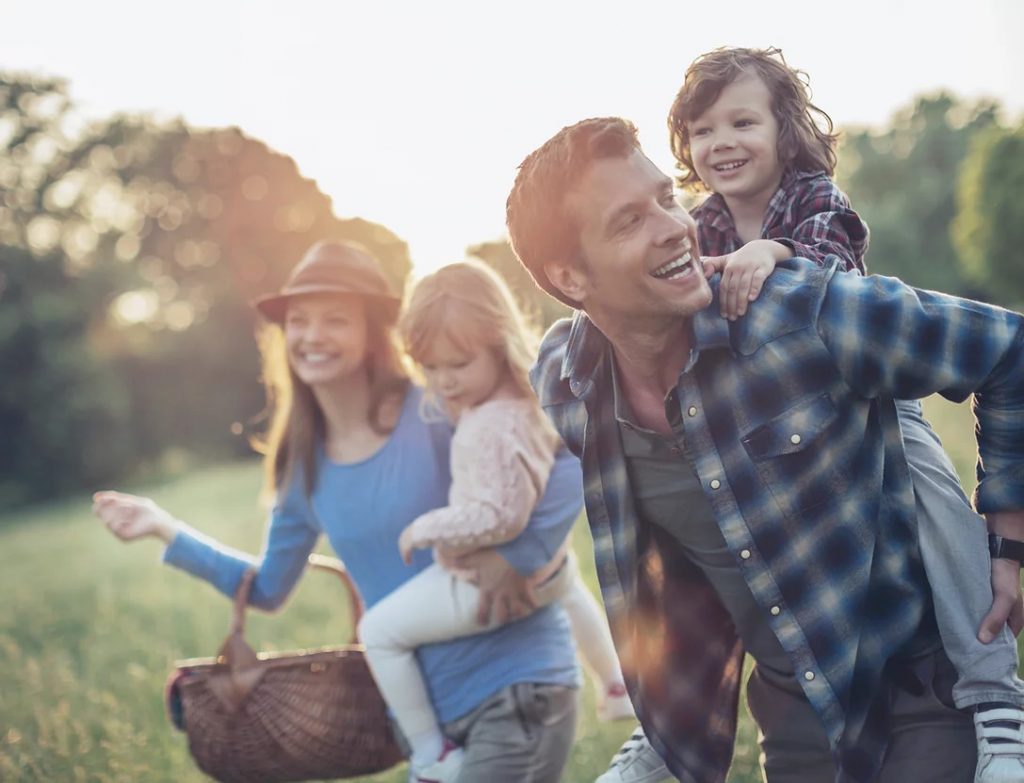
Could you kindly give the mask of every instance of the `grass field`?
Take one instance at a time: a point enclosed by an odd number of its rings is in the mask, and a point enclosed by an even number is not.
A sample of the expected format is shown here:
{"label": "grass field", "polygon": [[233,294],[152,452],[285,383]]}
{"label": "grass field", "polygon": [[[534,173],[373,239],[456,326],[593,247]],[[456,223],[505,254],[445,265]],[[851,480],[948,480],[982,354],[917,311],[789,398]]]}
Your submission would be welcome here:
{"label": "grass field", "polygon": [[[192,765],[183,735],[171,728],[164,714],[163,685],[175,659],[213,655],[226,631],[230,606],[211,587],[158,564],[160,548],[156,543],[120,544],[90,515],[88,498],[83,497],[0,517],[0,587],[5,609],[0,615],[0,781],[148,783],[153,780],[180,783],[206,780]],[[252,552],[259,548],[264,517],[255,505],[260,469],[250,462],[201,469],[162,484],[130,488],[151,495],[183,519],[230,545]],[[279,615],[250,614],[248,637],[257,649],[287,649],[344,642],[349,624],[340,590],[329,576],[310,575]],[[593,696],[589,683],[585,690],[577,739],[564,780],[568,783],[592,782],[633,726],[600,724],[594,719]],[[970,490],[973,486],[973,424],[965,407],[929,400],[928,412]],[[754,783],[759,780],[753,729],[744,707],[731,783]],[[589,583],[596,588],[588,531],[582,523],[576,529],[576,548]],[[391,783],[405,781],[404,767],[364,780]]]}

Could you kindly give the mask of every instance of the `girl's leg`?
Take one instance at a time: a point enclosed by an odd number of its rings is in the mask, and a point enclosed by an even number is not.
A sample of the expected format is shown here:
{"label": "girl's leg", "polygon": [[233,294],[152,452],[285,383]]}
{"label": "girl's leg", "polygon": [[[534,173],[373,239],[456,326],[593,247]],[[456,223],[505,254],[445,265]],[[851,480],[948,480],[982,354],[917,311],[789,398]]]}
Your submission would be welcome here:
{"label": "girl's leg", "polygon": [[944,648],[959,675],[953,694],[956,706],[965,708],[984,702],[1009,702],[1024,706],[1024,685],[1017,675],[1018,659],[1015,641],[1008,627],[988,645],[977,640],[978,626],[992,604],[991,571],[984,520],[973,511],[938,437],[923,419],[919,401],[901,401],[897,404],[907,460],[915,489],[921,555],[932,591],[936,617]]}
{"label": "girl's leg", "polygon": [[475,620],[478,590],[435,564],[418,574],[367,611],[359,624],[359,637],[366,648],[366,657],[377,684],[399,727],[410,745],[414,764],[422,765],[436,760],[442,751],[443,739],[414,650],[424,644],[469,635],[484,630]]}
{"label": "girl's leg", "polygon": [[626,690],[618,658],[604,611],[582,580],[574,553],[570,552],[562,581],[560,599],[569,616],[573,635],[584,663],[595,682],[598,692],[598,717],[605,720],[636,719]]}

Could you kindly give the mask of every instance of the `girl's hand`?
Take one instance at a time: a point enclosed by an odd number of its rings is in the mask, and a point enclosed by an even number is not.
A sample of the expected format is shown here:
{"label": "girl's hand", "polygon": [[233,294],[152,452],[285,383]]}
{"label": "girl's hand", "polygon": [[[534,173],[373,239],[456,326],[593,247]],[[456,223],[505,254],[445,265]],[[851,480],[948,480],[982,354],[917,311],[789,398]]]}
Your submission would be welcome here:
{"label": "girl's hand", "polygon": [[127,542],[149,537],[159,538],[169,545],[179,530],[180,523],[151,499],[113,491],[101,491],[93,495],[93,513],[104,522],[110,531],[121,540]]}
{"label": "girl's hand", "polygon": [[411,564],[412,556],[412,552],[417,548],[413,542],[413,534],[411,525],[404,528],[400,536],[398,543],[399,550],[403,561],[407,564]]}

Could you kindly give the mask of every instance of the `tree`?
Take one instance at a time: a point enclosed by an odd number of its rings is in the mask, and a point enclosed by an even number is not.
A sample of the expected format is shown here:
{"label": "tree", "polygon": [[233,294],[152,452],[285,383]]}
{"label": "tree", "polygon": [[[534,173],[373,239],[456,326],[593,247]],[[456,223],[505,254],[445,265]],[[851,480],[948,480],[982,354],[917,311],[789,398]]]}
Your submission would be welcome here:
{"label": "tree", "polygon": [[988,101],[967,104],[945,93],[917,98],[913,105],[896,113],[887,129],[880,132],[865,130],[848,130],[840,149],[837,179],[851,199],[853,206],[871,227],[868,271],[900,277],[913,285],[955,293],[970,293],[948,231],[956,213],[956,179],[972,137],[997,124],[998,106]]}
{"label": "tree", "polygon": [[306,249],[319,239],[349,239],[364,245],[380,259],[387,273],[399,287],[411,268],[405,243],[384,227],[357,218],[339,219],[314,181],[301,175],[292,159],[235,129],[193,129],[178,121],[157,123],[146,117],[118,116],[86,124],[79,120],[63,80],[0,74],[0,370],[6,379],[0,392],[0,439],[7,451],[0,458],[0,504],[52,495],[118,478],[175,447],[221,456],[249,449],[236,422],[253,418],[264,405],[253,333],[256,320],[247,302],[277,288]]}
{"label": "tree", "polygon": [[1024,303],[1024,266],[1020,262],[1024,241],[1024,137],[1024,124],[1015,130],[993,129],[976,137],[962,168],[957,193],[957,215],[953,228],[953,237],[966,276],[980,284],[994,301],[1020,309]]}
{"label": "tree", "polygon": [[521,264],[507,241],[501,240],[481,243],[467,248],[467,255],[477,258],[489,265],[505,279],[524,311],[540,328],[545,328],[559,318],[571,315],[570,309],[551,297],[537,286],[530,274]]}

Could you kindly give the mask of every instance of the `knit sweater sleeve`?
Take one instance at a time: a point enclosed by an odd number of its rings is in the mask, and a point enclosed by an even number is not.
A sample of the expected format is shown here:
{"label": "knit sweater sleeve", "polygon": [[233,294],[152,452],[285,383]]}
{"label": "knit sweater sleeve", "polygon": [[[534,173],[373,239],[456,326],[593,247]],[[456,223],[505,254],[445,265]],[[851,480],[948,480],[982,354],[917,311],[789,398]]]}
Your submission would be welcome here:
{"label": "knit sweater sleeve", "polygon": [[418,548],[439,546],[462,549],[472,549],[504,543],[518,536],[526,526],[535,505],[544,491],[553,462],[557,437],[534,406],[523,400],[501,400],[488,402],[463,414],[453,437],[451,449],[452,484],[449,495],[449,505],[423,514],[410,524],[413,545]]}

